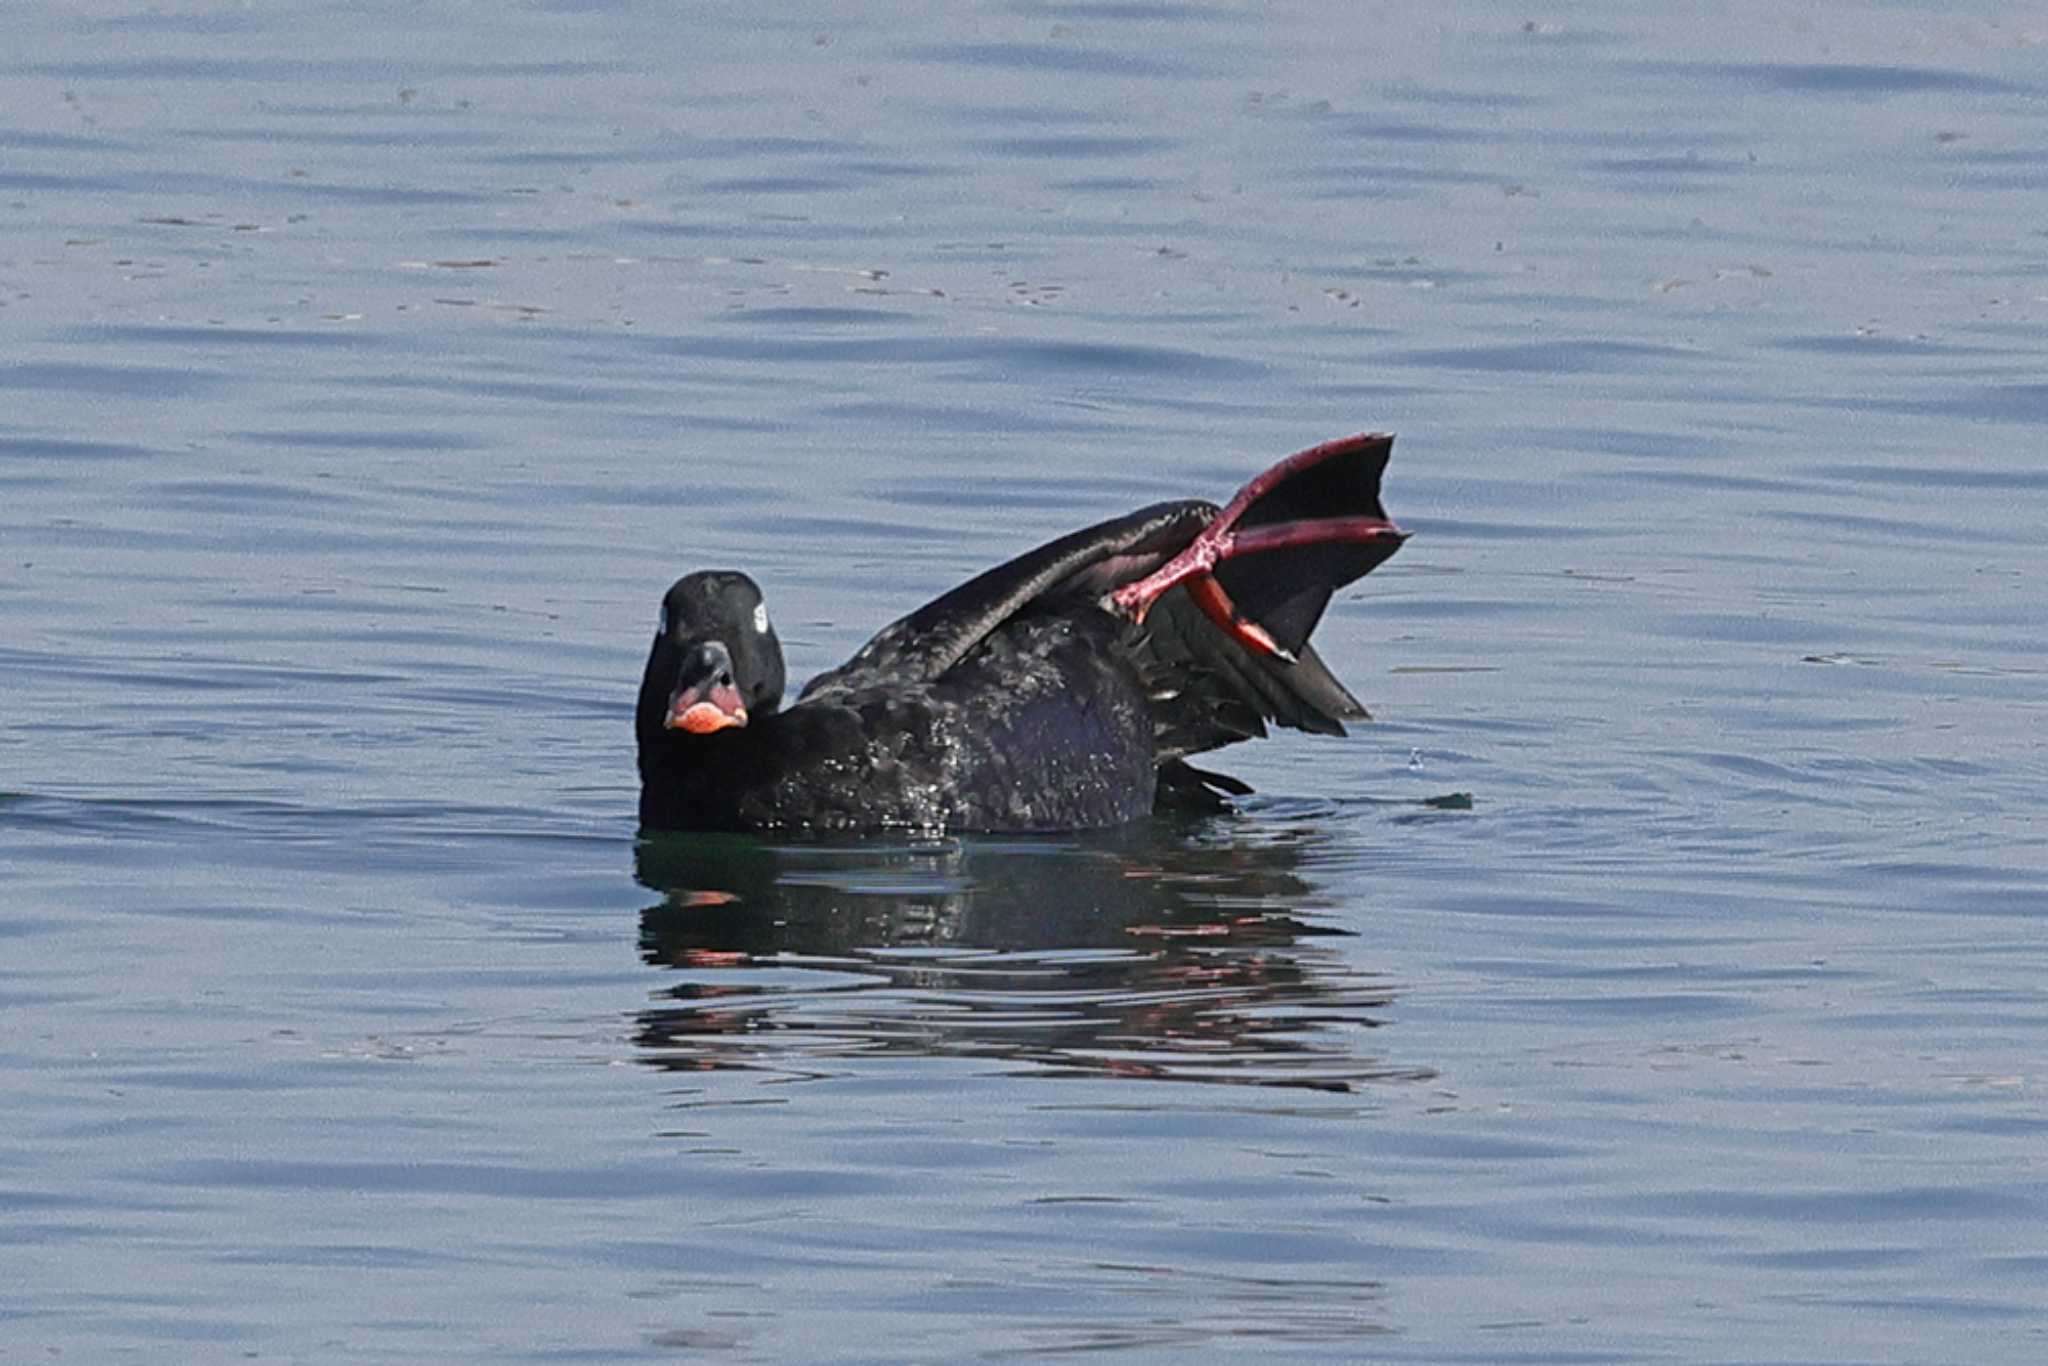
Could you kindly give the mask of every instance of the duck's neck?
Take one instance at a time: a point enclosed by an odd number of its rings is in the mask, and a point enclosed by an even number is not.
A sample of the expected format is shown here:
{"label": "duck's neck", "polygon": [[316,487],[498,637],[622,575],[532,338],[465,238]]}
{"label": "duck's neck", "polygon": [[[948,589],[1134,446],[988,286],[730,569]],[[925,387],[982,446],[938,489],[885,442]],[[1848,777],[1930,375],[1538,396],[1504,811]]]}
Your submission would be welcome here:
{"label": "duck's neck", "polygon": [[641,779],[640,820],[642,827],[654,829],[730,829],[734,819],[730,792],[721,791],[720,776],[727,766],[719,762],[722,752],[732,748],[719,737],[680,735],[657,728],[652,737],[642,730],[639,747],[639,767]]}

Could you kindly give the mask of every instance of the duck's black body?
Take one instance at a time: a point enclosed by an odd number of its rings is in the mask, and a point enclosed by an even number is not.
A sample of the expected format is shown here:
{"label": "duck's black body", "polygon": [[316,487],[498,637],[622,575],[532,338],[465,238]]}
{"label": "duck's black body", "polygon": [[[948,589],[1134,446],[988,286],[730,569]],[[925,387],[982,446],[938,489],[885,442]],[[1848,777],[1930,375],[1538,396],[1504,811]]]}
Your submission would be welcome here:
{"label": "duck's black body", "polygon": [[782,658],[757,587],[742,574],[718,571],[687,576],[668,591],[636,713],[643,827],[651,829],[1055,831],[1123,824],[1166,804],[1214,803],[1243,784],[1189,767],[1184,756],[1265,733],[1265,721],[1334,734],[1365,712],[1306,644],[1332,592],[1390,556],[1403,538],[1379,504],[1379,483],[1392,438],[1366,435],[1305,451],[1260,476],[1224,508],[1198,501],[1161,504],[1062,538],[979,576],[883,630],[846,664],[813,680],[791,707],[781,709]]}

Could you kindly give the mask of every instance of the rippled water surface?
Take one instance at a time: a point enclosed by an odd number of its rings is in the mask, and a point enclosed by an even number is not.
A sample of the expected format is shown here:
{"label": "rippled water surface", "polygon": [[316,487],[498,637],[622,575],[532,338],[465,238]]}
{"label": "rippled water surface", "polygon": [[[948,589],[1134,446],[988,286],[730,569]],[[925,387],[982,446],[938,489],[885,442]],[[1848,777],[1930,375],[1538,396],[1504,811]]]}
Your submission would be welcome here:
{"label": "rippled water surface", "polygon": [[[18,4],[0,66],[0,1135],[0,1357],[100,1360],[936,1359],[1091,1352],[1165,1361],[1218,1352],[1430,1361],[2039,1361],[2048,1350],[2048,656],[2040,581],[2048,464],[2048,27],[2009,6],[1076,4],[414,7]],[[745,566],[766,584],[798,678],[835,663],[879,624],[975,570],[1059,532],[1163,497],[1219,496],[1273,457],[1362,428],[1400,432],[1386,496],[1416,539],[1331,607],[1322,649],[1379,717],[1343,741],[1293,735],[1224,756],[1260,792],[1231,817],[1078,838],[817,846],[635,835],[630,707],[661,590],[690,567]]]}

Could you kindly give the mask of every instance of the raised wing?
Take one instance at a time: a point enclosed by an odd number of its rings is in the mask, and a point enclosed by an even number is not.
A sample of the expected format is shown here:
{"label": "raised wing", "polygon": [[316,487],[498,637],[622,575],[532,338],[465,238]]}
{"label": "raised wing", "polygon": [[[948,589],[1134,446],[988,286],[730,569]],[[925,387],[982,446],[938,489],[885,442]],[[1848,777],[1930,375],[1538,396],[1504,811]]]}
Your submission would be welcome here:
{"label": "raised wing", "polygon": [[1343,734],[1343,721],[1368,715],[1307,643],[1333,593],[1390,557],[1406,538],[1381,505],[1380,484],[1394,438],[1371,433],[1331,442],[1288,457],[1250,481],[1222,508],[1204,501],[1165,502],[1070,534],[977,576],[883,630],[845,665],[813,680],[803,693],[936,678],[1017,613],[1049,599],[1092,604],[1131,623],[1128,648],[1148,687],[1160,760],[1177,765],[1179,757],[1265,734],[1267,721],[1305,730]]}
{"label": "raised wing", "polygon": [[1129,582],[1142,579],[1183,551],[1220,510],[1211,502],[1190,500],[1158,504],[1063,536],[969,580],[881,630],[845,664],[815,678],[802,690],[805,698],[827,690],[934,680],[1022,609],[1049,597],[1093,601]]}

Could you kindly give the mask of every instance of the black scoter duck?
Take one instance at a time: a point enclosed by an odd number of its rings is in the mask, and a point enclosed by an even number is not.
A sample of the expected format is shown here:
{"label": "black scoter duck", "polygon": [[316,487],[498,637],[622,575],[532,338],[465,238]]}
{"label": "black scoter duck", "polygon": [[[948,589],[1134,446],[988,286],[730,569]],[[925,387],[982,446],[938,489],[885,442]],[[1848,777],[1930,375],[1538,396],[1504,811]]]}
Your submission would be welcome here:
{"label": "black scoter duck", "polygon": [[1381,506],[1380,481],[1394,438],[1372,433],[1331,442],[1291,456],[1252,480],[1223,507],[1199,499],[1161,503],[1062,537],[973,578],[881,631],[844,664],[813,679],[785,709],[783,657],[759,587],[738,571],[700,571],[678,580],[666,594],[638,700],[636,720],[643,828],[695,830],[1047,832],[1121,825],[1164,807],[1218,807],[1246,784],[1190,765],[1186,756],[1266,734],[1266,722],[1332,735],[1367,714],[1307,643],[1332,594],[1390,557],[1406,537]]}

